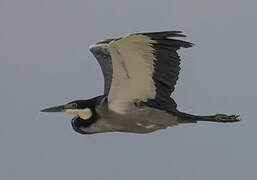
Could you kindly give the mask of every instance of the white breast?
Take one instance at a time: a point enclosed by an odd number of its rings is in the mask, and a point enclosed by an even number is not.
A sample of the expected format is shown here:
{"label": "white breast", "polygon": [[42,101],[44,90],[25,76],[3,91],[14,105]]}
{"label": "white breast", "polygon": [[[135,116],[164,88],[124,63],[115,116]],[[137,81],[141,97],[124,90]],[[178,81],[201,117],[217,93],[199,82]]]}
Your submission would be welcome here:
{"label": "white breast", "polygon": [[68,109],[61,113],[68,114],[72,114],[77,115],[83,119],[85,120],[89,119],[92,115],[92,111],[88,108],[84,108],[86,109]]}

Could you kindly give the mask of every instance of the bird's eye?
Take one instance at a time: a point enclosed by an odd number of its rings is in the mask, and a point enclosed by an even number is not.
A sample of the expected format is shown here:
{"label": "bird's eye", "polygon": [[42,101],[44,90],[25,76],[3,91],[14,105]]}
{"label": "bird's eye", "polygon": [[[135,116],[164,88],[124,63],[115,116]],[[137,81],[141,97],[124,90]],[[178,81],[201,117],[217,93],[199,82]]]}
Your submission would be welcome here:
{"label": "bird's eye", "polygon": [[77,104],[75,103],[71,105],[73,106],[72,107],[75,109],[77,108]]}

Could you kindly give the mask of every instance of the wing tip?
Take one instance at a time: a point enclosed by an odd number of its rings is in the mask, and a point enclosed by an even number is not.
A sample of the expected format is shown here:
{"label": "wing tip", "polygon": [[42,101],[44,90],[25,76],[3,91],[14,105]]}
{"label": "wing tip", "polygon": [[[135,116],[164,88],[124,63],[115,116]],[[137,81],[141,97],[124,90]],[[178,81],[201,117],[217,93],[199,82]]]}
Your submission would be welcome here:
{"label": "wing tip", "polygon": [[96,44],[91,44],[89,45],[89,49],[92,53],[93,50],[96,46]]}
{"label": "wing tip", "polygon": [[[161,31],[159,32],[151,32],[139,33],[135,33],[135,35],[143,35],[149,37],[153,40],[159,41],[166,40],[176,41],[176,45],[179,47],[188,48],[193,46],[196,44],[189,42],[185,41],[175,38],[177,37],[181,37],[183,38],[187,36],[181,31]],[[173,45],[175,44],[173,43],[172,43]]]}
{"label": "wing tip", "polygon": [[97,44],[93,44],[89,45],[89,49],[92,53],[96,51],[101,49],[105,49],[106,48],[108,44],[102,43],[95,43]]}
{"label": "wing tip", "polygon": [[134,33],[137,35],[139,34],[149,36],[149,37],[160,38],[176,37],[186,37],[185,33],[184,35],[182,31],[161,31],[159,32],[152,32],[138,33]]}
{"label": "wing tip", "polygon": [[[185,48],[189,48],[195,46],[195,44],[190,42],[178,40],[179,41],[182,43],[181,46],[181,47]],[[182,47],[182,45],[183,45],[183,46]]]}

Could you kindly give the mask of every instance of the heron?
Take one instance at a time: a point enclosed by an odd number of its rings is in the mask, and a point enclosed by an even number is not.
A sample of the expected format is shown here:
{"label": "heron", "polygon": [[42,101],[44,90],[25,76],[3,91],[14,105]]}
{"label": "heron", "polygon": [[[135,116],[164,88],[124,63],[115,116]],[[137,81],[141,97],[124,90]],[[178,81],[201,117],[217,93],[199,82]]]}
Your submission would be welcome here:
{"label": "heron", "polygon": [[165,31],[161,32],[157,32],[135,33],[119,38],[104,40],[90,46],[89,49],[97,60],[101,68],[104,78],[104,94],[90,99],[76,100],[66,104],[52,107],[41,110],[41,112],[58,112],[75,115],[71,122],[73,129],[80,134],[91,134],[109,132],[121,132],[145,134],[180,124],[189,123],[196,123],[202,121],[227,123],[240,121],[239,115],[235,115],[220,114],[200,116],[182,112],[177,109],[177,105],[171,95],[175,88],[176,83],[178,79],[180,69],[180,57],[177,52],[181,48],[189,48],[194,44],[180,39],[186,37],[181,31]]}

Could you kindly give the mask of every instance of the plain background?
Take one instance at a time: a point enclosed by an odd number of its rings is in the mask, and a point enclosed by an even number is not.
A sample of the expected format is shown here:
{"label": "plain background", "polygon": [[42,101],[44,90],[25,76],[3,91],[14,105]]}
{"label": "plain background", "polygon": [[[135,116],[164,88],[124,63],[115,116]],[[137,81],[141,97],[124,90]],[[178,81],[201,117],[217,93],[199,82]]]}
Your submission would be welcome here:
{"label": "plain background", "polygon": [[[151,0],[147,1],[137,0],[124,1],[112,0],[104,1],[70,0],[0,0],[0,116],[0,179],[10,180],[81,179],[97,180],[102,179],[120,179],[129,180],[133,179],[216,180],[228,179],[239,180],[245,179],[250,180],[257,179],[257,143],[256,139],[257,75],[256,69],[257,63],[257,4],[256,0],[169,0],[163,1]],[[129,33],[162,30],[181,30],[188,35],[187,40],[196,44],[193,48],[179,50],[182,60],[180,79],[172,96],[177,102],[180,110],[194,114],[233,113],[240,113],[242,122],[230,124],[204,123],[182,125],[145,135],[118,133],[110,133],[85,136],[77,134],[71,127],[70,121],[72,117],[58,114],[39,113],[40,109],[49,106],[63,104],[76,99],[93,97],[103,93],[103,79],[99,65],[87,49],[89,45],[106,38],[120,37]]]}

